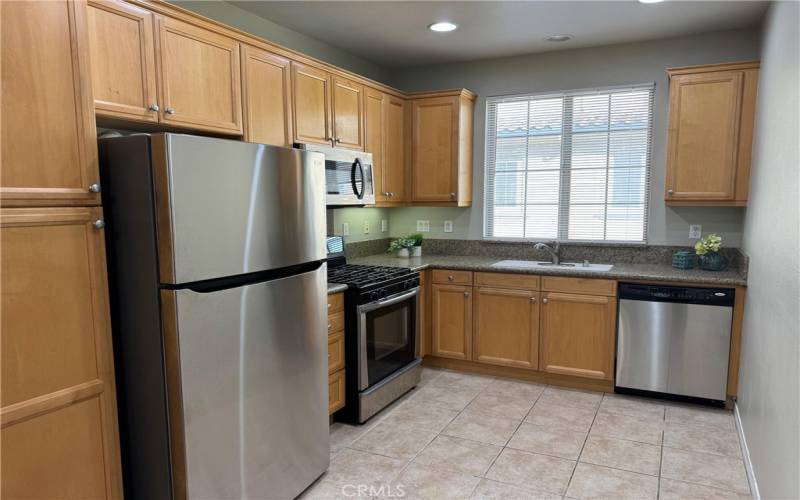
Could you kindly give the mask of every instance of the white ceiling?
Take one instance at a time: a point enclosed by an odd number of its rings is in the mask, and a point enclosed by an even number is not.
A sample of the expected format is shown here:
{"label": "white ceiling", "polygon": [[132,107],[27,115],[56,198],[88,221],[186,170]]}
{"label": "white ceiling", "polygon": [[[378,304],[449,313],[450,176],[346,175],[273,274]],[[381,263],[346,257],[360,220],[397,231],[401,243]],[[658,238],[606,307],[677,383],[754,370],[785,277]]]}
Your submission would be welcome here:
{"label": "white ceiling", "polygon": [[[630,42],[752,26],[759,23],[769,3],[761,1],[668,1],[658,4],[640,4],[634,0],[612,1],[472,1],[453,2],[425,1],[410,2],[388,1],[271,1],[244,0],[230,2],[245,10],[389,68],[495,57]],[[447,19],[459,25],[459,29],[451,33],[434,33],[427,29],[429,23]],[[561,43],[545,42],[545,36],[564,33],[574,35],[573,40]]]}

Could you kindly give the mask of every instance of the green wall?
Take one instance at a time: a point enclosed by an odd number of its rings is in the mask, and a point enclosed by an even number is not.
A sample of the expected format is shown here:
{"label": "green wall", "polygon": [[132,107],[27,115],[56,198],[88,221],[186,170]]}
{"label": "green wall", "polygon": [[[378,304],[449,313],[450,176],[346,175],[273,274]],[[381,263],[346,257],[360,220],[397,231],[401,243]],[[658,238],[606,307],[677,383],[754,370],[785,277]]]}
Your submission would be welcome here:
{"label": "green wall", "polygon": [[[343,223],[349,223],[349,236],[345,236],[346,242],[355,242],[386,238],[390,237],[390,209],[380,208],[341,208],[328,210],[328,233],[335,235],[342,235]],[[385,220],[387,224],[387,231],[381,231],[381,220]],[[365,220],[369,226],[369,234],[364,234],[364,224]]]}

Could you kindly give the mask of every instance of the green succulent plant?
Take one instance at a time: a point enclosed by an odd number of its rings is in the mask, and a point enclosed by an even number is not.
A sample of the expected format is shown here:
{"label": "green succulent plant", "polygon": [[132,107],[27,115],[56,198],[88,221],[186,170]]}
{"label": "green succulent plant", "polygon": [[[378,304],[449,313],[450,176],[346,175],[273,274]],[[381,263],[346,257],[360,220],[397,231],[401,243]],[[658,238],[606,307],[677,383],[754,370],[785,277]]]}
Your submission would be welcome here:
{"label": "green succulent plant", "polygon": [[722,238],[717,234],[713,233],[706,236],[699,241],[695,245],[695,250],[696,254],[700,255],[704,255],[708,253],[715,253],[719,251],[721,247]]}
{"label": "green succulent plant", "polygon": [[423,239],[423,235],[419,233],[413,233],[415,234],[411,234],[406,238],[413,240],[414,242],[414,246],[422,246]]}
{"label": "green succulent plant", "polygon": [[401,237],[390,242],[387,252],[395,252],[402,249],[407,249],[411,248],[415,246],[415,240],[407,237]]}

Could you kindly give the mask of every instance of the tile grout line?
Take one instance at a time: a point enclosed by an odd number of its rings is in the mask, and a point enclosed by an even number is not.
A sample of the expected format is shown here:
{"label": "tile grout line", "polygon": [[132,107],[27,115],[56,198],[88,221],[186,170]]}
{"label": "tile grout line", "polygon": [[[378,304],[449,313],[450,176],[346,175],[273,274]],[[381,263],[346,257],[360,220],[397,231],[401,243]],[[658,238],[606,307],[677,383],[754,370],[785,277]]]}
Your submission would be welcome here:
{"label": "tile grout line", "polygon": [[581,447],[581,449],[575,462],[575,466],[571,474],[564,492],[565,497],[574,477],[577,467],[580,462],[581,457],[585,448],[585,445],[591,432],[591,431],[601,407],[603,399],[605,399],[606,393],[604,392],[597,406],[588,431]]}

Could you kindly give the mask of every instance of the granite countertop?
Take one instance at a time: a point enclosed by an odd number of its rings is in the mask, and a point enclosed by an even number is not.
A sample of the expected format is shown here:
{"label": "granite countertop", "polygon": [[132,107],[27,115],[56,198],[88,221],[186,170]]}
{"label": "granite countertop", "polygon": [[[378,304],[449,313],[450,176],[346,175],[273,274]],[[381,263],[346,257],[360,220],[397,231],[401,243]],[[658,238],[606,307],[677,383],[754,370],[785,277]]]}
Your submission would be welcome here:
{"label": "granite countertop", "polygon": [[421,257],[399,258],[390,254],[379,254],[347,260],[348,263],[394,267],[403,267],[415,270],[430,268],[441,268],[476,271],[505,272],[520,274],[531,274],[553,276],[567,276],[614,279],[623,281],[630,280],[672,281],[720,286],[746,286],[746,276],[738,269],[715,272],[696,269],[690,270],[677,269],[667,264],[636,264],[626,263],[616,264],[607,272],[586,270],[580,268],[566,269],[533,269],[508,266],[499,267],[491,265],[509,257],[443,255],[425,255]]}
{"label": "granite countertop", "polygon": [[345,291],[348,287],[348,285],[344,284],[332,283],[328,283],[328,287],[327,291],[328,295],[338,293]]}

